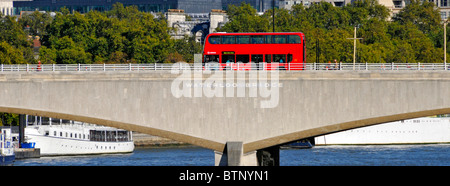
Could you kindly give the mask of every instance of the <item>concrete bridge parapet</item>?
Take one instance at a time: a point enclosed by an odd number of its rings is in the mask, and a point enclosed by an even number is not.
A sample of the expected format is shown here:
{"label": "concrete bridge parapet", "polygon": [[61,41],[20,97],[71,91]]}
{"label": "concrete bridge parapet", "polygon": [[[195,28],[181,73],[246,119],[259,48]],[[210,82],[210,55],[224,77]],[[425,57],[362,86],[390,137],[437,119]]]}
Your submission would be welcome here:
{"label": "concrete bridge parapet", "polygon": [[[259,150],[273,147],[296,140],[349,129],[373,125],[392,121],[450,113],[450,74],[446,71],[360,71],[356,72],[346,71],[324,71],[279,72],[278,104],[271,108],[260,108],[260,103],[272,98],[261,96],[259,91],[255,96],[251,96],[250,87],[245,86],[241,89],[234,87],[233,96],[227,96],[225,87],[223,96],[206,96],[212,87],[204,86],[190,89],[192,96],[175,96],[172,92],[173,87],[182,89],[182,84],[174,84],[175,79],[201,85],[210,82],[219,82],[217,77],[230,75],[234,77],[233,82],[250,82],[252,76],[249,71],[241,75],[236,71],[220,74],[213,73],[203,74],[195,82],[193,74],[172,73],[168,71],[150,71],[144,72],[124,71],[122,72],[34,72],[0,73],[0,112],[35,115],[81,121],[131,130],[171,139],[196,145],[217,151],[216,163],[220,165],[220,154],[226,151],[229,142],[237,142],[240,156],[250,155],[249,160],[254,162]],[[243,164],[243,159],[231,161],[235,164]],[[237,96],[237,91],[245,91],[244,96]],[[202,96],[194,96],[197,90],[202,91]],[[272,77],[268,76],[270,82]]]}

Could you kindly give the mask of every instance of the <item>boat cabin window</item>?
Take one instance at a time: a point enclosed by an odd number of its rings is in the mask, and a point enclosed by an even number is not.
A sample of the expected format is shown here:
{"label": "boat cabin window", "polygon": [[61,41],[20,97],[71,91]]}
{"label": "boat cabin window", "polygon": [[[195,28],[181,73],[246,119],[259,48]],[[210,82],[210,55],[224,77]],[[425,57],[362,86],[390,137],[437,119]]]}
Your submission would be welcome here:
{"label": "boat cabin window", "polygon": [[[88,136],[89,140],[92,141],[112,141],[110,142],[119,141],[130,141],[129,135],[129,131],[104,131],[94,130],[90,130],[90,135],[89,135]],[[90,138],[89,137],[90,136]]]}

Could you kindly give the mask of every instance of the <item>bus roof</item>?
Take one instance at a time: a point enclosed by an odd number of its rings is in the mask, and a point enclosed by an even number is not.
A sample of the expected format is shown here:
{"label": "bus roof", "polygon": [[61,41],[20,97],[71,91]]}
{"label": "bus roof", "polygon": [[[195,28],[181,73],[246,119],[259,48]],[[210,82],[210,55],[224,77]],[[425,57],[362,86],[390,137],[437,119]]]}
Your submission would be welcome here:
{"label": "bus roof", "polygon": [[237,33],[218,32],[214,33],[210,33],[209,35],[290,35],[294,34],[303,35],[303,33],[301,32],[255,32],[241,33],[235,32]]}

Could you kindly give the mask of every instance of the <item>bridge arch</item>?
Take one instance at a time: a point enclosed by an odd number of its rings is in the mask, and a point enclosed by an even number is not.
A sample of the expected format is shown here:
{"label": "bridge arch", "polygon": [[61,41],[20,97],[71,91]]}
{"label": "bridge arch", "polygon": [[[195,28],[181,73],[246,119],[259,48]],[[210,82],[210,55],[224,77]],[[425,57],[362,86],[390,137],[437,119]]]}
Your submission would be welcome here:
{"label": "bridge arch", "polygon": [[141,126],[129,123],[122,122],[102,119],[93,117],[83,116],[56,112],[52,111],[48,111],[28,109],[23,108],[1,107],[0,105],[0,112],[30,115],[55,118],[67,120],[70,120],[88,123],[128,130],[166,138],[202,147],[214,150],[224,150],[225,145],[220,143],[200,138],[178,133],[168,131],[154,128]]}
{"label": "bridge arch", "polygon": [[446,114],[450,113],[450,108],[445,108],[443,109],[427,110],[423,111],[407,113],[391,115],[384,116],[380,117],[376,117],[353,121],[341,123],[334,124],[316,128],[300,131],[295,132],[283,135],[262,140],[249,143],[244,145],[244,151],[248,152],[273,146],[287,143],[302,139],[324,135],[358,128],[376,125],[395,121],[411,119],[417,118],[437,115]]}
{"label": "bridge arch", "polygon": [[[243,141],[244,153],[301,139],[344,130],[404,119],[440,114],[450,113],[450,73],[443,71],[383,72],[375,71],[351,72],[345,71],[323,72],[308,71],[279,73],[279,95],[272,97],[205,96],[204,91],[209,90],[207,86],[202,88],[202,84],[218,77],[218,74],[200,74],[198,86],[193,88],[191,93],[198,89],[203,96],[193,96],[176,97],[171,92],[172,85],[178,82],[197,83],[191,78],[184,78],[186,74],[177,74],[164,71],[133,71],[128,67],[129,71],[115,72],[6,72],[0,73],[0,112],[35,115],[80,121],[125,129],[168,138],[222,152],[227,142]],[[251,77],[249,73],[230,72],[235,81],[249,81]],[[261,102],[278,99],[278,106],[273,108],[260,108]],[[246,86],[241,89],[233,88],[234,93],[240,90],[250,91]],[[328,113],[327,117],[323,117],[323,113]]]}
{"label": "bridge arch", "polygon": [[[375,125],[402,120],[412,119],[417,118],[450,113],[450,108],[443,109],[429,110],[417,112],[392,115],[387,116],[370,118],[342,123],[334,124],[325,126],[291,133],[244,144],[244,153],[249,152],[273,146],[289,143],[297,140],[324,135],[337,132]],[[123,129],[147,134],[166,138],[210,149],[217,151],[221,151],[225,148],[225,144],[220,143],[200,138],[154,128],[141,126],[128,123],[121,122],[102,119],[91,117],[68,114],[49,111],[34,110],[30,109],[5,107],[0,107],[0,112],[21,114],[32,115],[78,121]]]}

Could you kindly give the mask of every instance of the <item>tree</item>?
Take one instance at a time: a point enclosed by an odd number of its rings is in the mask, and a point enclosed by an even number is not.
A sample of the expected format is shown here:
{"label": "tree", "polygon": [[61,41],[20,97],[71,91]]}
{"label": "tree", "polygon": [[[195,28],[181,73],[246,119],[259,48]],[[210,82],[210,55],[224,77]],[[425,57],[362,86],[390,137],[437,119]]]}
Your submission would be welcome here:
{"label": "tree", "polygon": [[359,26],[358,33],[359,33],[361,38],[364,38],[363,42],[366,44],[383,43],[390,42],[391,37],[388,33],[388,24],[386,21],[377,19],[372,19],[364,21],[364,26],[360,27]]}
{"label": "tree", "polygon": [[34,36],[39,36],[40,38],[44,38],[42,37],[47,34],[47,30],[46,27],[51,23],[53,19],[51,18],[50,13],[42,13],[38,11],[36,11],[30,14],[26,14],[22,16],[21,17],[18,22],[22,28],[28,28],[25,30],[26,34]]}
{"label": "tree", "polygon": [[158,42],[157,40],[148,36],[143,37],[134,39],[133,40],[130,46],[130,53],[131,57],[137,61],[139,63],[152,63],[156,62],[154,50],[158,50],[155,48]]}
{"label": "tree", "polygon": [[159,19],[155,19],[151,13],[139,12],[136,6],[123,6],[123,4],[115,3],[111,11],[103,12],[92,11],[84,15],[82,15],[77,12],[70,14],[66,8],[62,8],[60,13],[57,13],[54,19],[47,28],[47,34],[43,39],[42,60],[47,62],[66,63],[94,63],[111,62],[116,63],[137,62],[143,63],[152,62],[163,62],[167,57],[173,42],[168,33],[167,23],[163,20]]}
{"label": "tree", "polygon": [[387,57],[388,59],[388,61],[398,63],[413,63],[417,62],[415,60],[414,52],[413,48],[408,42],[400,40],[394,40],[394,48],[392,48],[393,52]]}
{"label": "tree", "polygon": [[[174,41],[173,49],[170,51],[172,55],[171,54],[172,60],[173,60],[175,56],[178,57],[177,54],[181,55],[182,59],[184,62],[193,63],[194,61],[194,54],[199,53],[201,53],[203,48],[202,47],[201,43],[197,43],[195,40],[195,36],[191,36],[191,37],[186,36],[182,39],[179,39]],[[180,61],[175,61],[178,62]]]}
{"label": "tree", "polygon": [[310,22],[313,23],[314,27],[319,28],[330,30],[336,28],[344,28],[349,26],[350,15],[343,9],[338,7],[335,7],[329,3],[322,1],[321,2],[316,4],[314,3],[309,7],[307,13],[303,16],[307,17]]}
{"label": "tree", "polygon": [[0,18],[0,41],[5,41],[11,45],[15,47],[30,47],[32,42],[28,40],[26,35],[21,26],[15,19],[16,18],[9,16],[4,17]]}
{"label": "tree", "polygon": [[388,8],[383,5],[379,5],[378,0],[357,0],[342,8],[350,14],[350,23],[352,27],[357,26],[362,27],[362,25],[364,25],[367,20],[370,20],[375,19],[380,21],[384,21],[388,18],[390,13]]}
{"label": "tree", "polygon": [[256,9],[255,9],[249,4],[242,2],[241,6],[229,5],[227,14],[230,21],[222,27],[215,30],[221,32],[266,32],[270,31],[269,26],[269,21],[257,15]]}
{"label": "tree", "polygon": [[0,62],[7,64],[32,63],[35,61],[32,54],[31,42],[28,38],[23,29],[14,17],[8,16],[0,16]]}
{"label": "tree", "polygon": [[42,64],[56,64],[57,55],[56,50],[57,49],[48,48],[42,45],[39,51],[39,58]]}
{"label": "tree", "polygon": [[[319,62],[327,62],[335,59],[339,61],[348,62],[352,61],[353,41],[345,38],[353,38],[353,27],[358,27],[357,37],[364,38],[357,42],[358,48],[358,61],[372,63],[409,62],[438,62],[442,60],[443,32],[439,12],[433,3],[414,0],[390,20],[388,20],[390,13],[388,8],[379,4],[377,0],[357,0],[341,8],[333,6],[329,3],[323,2],[312,4],[308,7],[301,5],[293,5],[291,11],[275,9],[275,16],[276,32],[303,32],[306,37],[307,62],[316,61],[316,50],[320,49]],[[256,15],[256,10],[247,4],[242,3],[240,7],[230,6],[228,13],[230,21],[217,31],[238,32],[271,31],[273,10],[268,10],[261,16]],[[262,23],[269,23],[269,26],[262,27]],[[257,28],[267,28],[258,31]],[[318,40],[320,46],[316,46]]]}
{"label": "tree", "polygon": [[92,57],[90,53],[86,53],[83,49],[79,48],[65,48],[67,49],[58,50],[57,52],[57,56],[56,60],[61,64],[79,64],[77,63],[83,64],[87,64],[92,63],[91,58]]}
{"label": "tree", "polygon": [[418,26],[419,30],[427,34],[431,33],[437,30],[440,26],[441,19],[439,11],[436,7],[436,5],[432,2],[417,0],[411,0],[409,4],[404,7],[400,12],[393,17],[393,20],[401,24],[406,24],[411,23]]}
{"label": "tree", "polygon": [[336,28],[328,32],[321,36],[320,41],[320,47],[321,53],[323,57],[321,62],[333,61],[335,59],[338,61],[352,61],[353,41],[351,40],[346,39],[352,37],[352,35],[347,31],[340,29]]}
{"label": "tree", "polygon": [[0,126],[18,126],[19,124],[19,116],[18,114],[8,113],[0,113]]}
{"label": "tree", "polygon": [[20,49],[16,48],[5,41],[1,41],[3,42],[0,42],[0,64],[21,64],[25,63],[25,60],[22,52]]}
{"label": "tree", "polygon": [[386,61],[388,57],[393,55],[392,52],[393,48],[390,48],[381,43],[372,43],[374,44],[360,45],[359,44],[358,51],[358,56],[359,62],[364,63],[366,62],[371,63],[381,63],[394,62],[392,61]]}

